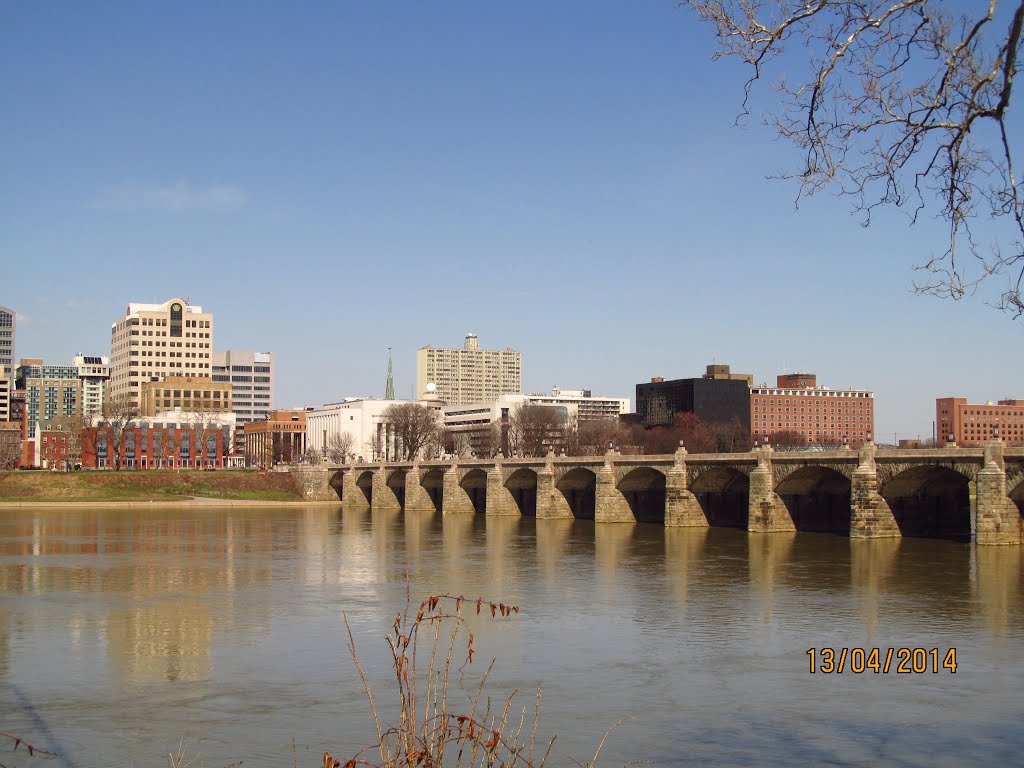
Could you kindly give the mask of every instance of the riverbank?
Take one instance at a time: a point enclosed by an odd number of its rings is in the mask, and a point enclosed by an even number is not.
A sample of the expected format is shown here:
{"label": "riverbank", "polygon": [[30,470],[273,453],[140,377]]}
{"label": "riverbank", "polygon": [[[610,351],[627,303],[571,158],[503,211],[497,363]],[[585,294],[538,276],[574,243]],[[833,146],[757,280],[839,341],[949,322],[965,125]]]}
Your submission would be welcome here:
{"label": "riverbank", "polygon": [[80,503],[87,504],[100,502],[134,505],[161,503],[185,503],[229,505],[293,502],[304,501],[301,492],[290,473],[262,472],[247,470],[196,471],[192,470],[124,470],[120,471],[82,471],[62,473],[39,471],[0,472],[0,506]]}

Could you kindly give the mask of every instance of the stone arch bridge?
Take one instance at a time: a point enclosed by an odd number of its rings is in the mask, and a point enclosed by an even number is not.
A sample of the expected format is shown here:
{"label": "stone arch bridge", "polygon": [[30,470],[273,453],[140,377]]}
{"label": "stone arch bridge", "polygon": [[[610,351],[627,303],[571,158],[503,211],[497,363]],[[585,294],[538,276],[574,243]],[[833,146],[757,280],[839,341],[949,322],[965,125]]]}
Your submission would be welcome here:
{"label": "stone arch bridge", "polygon": [[348,507],[382,510],[594,519],[597,523],[655,522],[670,526],[735,526],[754,532],[805,530],[836,532],[859,538],[917,536],[973,540],[980,544],[1024,544],[1024,449],[1007,449],[998,441],[981,448],[948,447],[929,450],[878,449],[871,443],[856,451],[847,449],[828,452],[776,452],[767,446],[742,454],[689,454],[682,448],[670,455],[628,456],[612,452],[596,457],[570,457],[466,459],[358,464],[297,469],[307,499],[339,499]]}

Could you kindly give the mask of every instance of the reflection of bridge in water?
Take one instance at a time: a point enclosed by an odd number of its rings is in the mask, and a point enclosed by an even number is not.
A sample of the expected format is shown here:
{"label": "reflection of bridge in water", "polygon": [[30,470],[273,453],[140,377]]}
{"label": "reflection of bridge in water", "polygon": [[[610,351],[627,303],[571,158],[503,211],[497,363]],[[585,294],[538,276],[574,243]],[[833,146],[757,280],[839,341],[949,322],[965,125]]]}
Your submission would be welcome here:
{"label": "reflection of bridge in water", "polygon": [[931,450],[878,449],[869,443],[860,449],[813,453],[774,452],[768,447],[742,454],[688,454],[682,448],[672,455],[626,456],[612,452],[600,457],[553,456],[531,459],[463,459],[346,465],[299,471],[308,498],[340,498],[347,507],[381,510],[435,511],[449,514],[525,515],[540,518],[581,518],[604,522],[658,522],[668,526],[734,526],[757,532],[802,530],[836,532],[859,538],[918,536],[975,540],[982,544],[1024,543],[1024,449],[1006,449],[996,441],[983,448],[943,448]]}

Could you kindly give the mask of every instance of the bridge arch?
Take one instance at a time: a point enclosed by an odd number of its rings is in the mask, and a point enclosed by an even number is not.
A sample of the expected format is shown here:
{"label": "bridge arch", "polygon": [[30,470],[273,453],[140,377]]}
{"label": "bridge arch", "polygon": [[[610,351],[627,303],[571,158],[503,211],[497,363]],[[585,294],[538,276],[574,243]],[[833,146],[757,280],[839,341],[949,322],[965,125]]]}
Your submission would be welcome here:
{"label": "bridge arch", "polygon": [[747,528],[749,513],[749,476],[731,467],[715,466],[693,473],[690,484],[690,491],[694,494],[710,525],[715,526]]}
{"label": "bridge arch", "polygon": [[616,487],[626,500],[636,520],[640,522],[659,522],[664,523],[665,517],[666,485],[666,475],[656,468],[642,466],[630,470],[617,482]]}
{"label": "bridge arch", "polygon": [[596,473],[587,467],[576,467],[563,474],[555,483],[556,492],[560,493],[575,518],[593,520],[595,516],[596,502]]}
{"label": "bridge arch", "polygon": [[851,527],[851,480],[835,469],[821,465],[805,465],[786,475],[775,487],[775,492],[785,505],[797,530],[840,533],[849,536]]}
{"label": "bridge arch", "polygon": [[387,472],[385,479],[385,487],[393,494],[401,509],[405,509],[405,500],[406,478],[408,471],[406,468],[398,468]]}
{"label": "bridge arch", "polygon": [[340,500],[344,501],[344,494],[343,490],[344,484],[344,473],[341,469],[332,474],[328,481],[328,485],[334,490]]}
{"label": "bridge arch", "polygon": [[486,510],[486,471],[478,466],[465,471],[460,480],[459,485],[465,492],[469,498],[472,504],[474,512],[478,514],[485,514]]}
{"label": "bridge arch", "polygon": [[536,517],[537,513],[537,471],[527,467],[522,467],[512,470],[503,484],[515,502],[521,515],[525,516]]}
{"label": "bridge arch", "polygon": [[420,480],[420,484],[425,491],[433,507],[433,512],[441,512],[443,504],[443,488],[444,470],[440,468],[434,468],[423,472]]}
{"label": "bridge arch", "polygon": [[363,503],[364,499],[366,505],[372,505],[373,470],[353,470],[356,474],[355,482],[354,484],[358,492],[362,493],[363,499],[353,499],[344,501],[354,504]]}
{"label": "bridge arch", "polygon": [[888,504],[902,536],[969,540],[973,530],[969,485],[971,478],[959,471],[941,465],[916,465],[895,473],[879,487],[878,491]]}

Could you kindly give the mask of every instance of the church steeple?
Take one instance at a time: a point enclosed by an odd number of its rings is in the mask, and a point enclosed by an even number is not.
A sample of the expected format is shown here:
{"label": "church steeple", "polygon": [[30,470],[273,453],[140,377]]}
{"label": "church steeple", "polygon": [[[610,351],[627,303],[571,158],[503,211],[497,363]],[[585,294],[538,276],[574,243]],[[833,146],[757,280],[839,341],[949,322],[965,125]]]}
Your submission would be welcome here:
{"label": "church steeple", "polygon": [[391,347],[388,348],[389,353],[386,389],[384,399],[387,400],[395,400],[395,395],[392,366]]}

